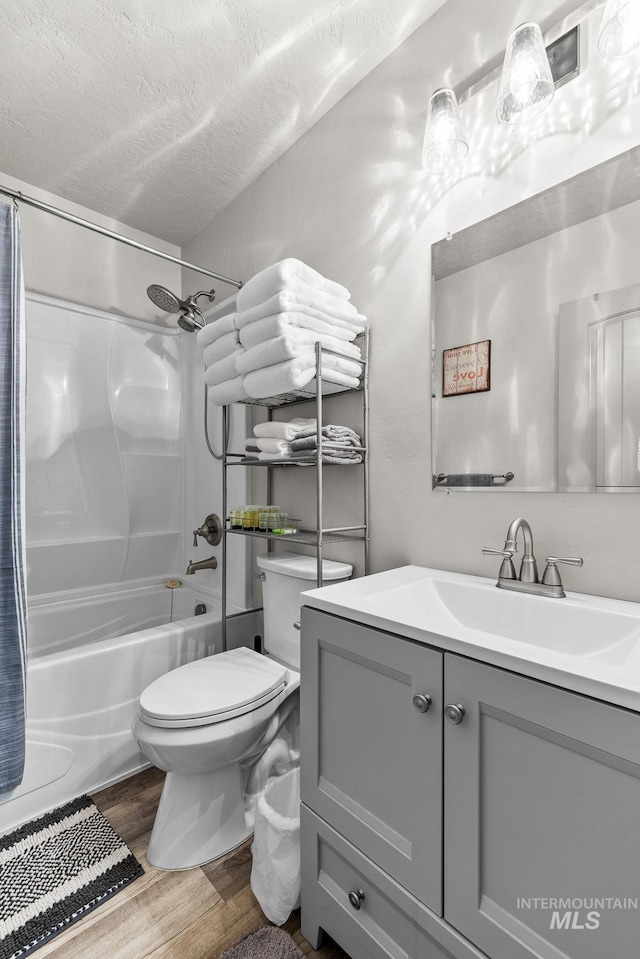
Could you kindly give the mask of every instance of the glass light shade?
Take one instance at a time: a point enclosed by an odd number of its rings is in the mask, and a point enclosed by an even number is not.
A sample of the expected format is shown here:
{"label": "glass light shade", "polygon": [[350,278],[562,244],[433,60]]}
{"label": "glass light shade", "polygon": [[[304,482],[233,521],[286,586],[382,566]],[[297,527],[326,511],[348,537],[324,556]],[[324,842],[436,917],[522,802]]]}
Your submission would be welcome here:
{"label": "glass light shade", "polygon": [[442,88],[435,91],[431,96],[428,109],[422,155],[422,165],[428,172],[442,172],[462,162],[467,156],[469,149],[455,93],[452,89]]}
{"label": "glass light shade", "polygon": [[640,50],[640,0],[608,0],[605,7],[598,43],[598,49],[603,56],[613,58],[626,56]]}
{"label": "glass light shade", "polygon": [[498,94],[497,117],[500,122],[511,123],[532,119],[544,110],[554,96],[555,87],[540,27],[535,23],[525,23],[516,28],[510,37],[507,45]]}

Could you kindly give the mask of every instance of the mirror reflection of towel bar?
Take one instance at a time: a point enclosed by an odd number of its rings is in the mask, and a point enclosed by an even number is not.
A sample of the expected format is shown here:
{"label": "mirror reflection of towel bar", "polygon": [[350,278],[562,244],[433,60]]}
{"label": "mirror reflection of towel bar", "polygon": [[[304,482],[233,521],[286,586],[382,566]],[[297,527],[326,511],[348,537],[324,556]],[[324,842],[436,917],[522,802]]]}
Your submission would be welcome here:
{"label": "mirror reflection of towel bar", "polygon": [[[501,474],[491,474],[492,484],[498,486],[504,485],[512,480],[515,474],[511,471]],[[434,486],[439,485],[447,486],[448,474],[440,473],[435,478]],[[475,475],[484,475],[482,474],[473,474],[471,473],[467,476],[472,477]],[[503,481],[501,482],[495,482],[497,481]]]}

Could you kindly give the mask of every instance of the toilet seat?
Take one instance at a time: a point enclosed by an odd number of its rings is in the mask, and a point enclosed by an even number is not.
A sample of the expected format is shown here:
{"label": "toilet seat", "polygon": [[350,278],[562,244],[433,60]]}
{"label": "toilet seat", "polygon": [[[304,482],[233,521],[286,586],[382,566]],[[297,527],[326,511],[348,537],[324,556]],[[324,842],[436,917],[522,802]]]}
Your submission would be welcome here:
{"label": "toilet seat", "polygon": [[139,714],[142,721],[153,726],[169,728],[181,728],[208,725],[230,719],[256,709],[282,693],[290,674],[285,666],[245,647],[241,647],[183,665],[158,678],[143,691],[140,699]]}

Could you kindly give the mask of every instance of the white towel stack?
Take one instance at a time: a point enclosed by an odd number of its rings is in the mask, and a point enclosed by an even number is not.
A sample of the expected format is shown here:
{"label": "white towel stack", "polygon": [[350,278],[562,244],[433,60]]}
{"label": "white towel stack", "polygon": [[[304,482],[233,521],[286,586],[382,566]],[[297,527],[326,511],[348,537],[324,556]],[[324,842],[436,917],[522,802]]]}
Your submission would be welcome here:
{"label": "white towel stack", "polygon": [[255,425],[253,429],[254,435],[245,441],[245,450],[248,456],[260,459],[287,458],[291,456],[292,448],[292,443],[300,433],[316,430],[316,420],[312,418],[296,418],[290,421],[284,422],[272,421]]}
{"label": "white towel stack", "polygon": [[360,348],[352,342],[365,328],[367,321],[350,301],[350,293],[345,287],[328,279],[297,259],[289,258],[276,263],[250,279],[237,293],[237,313],[230,314],[199,331],[198,342],[204,348],[205,380],[210,387],[209,396],[220,405],[244,399],[274,396],[305,387],[315,377],[316,366],[315,343],[319,341],[330,352],[322,355],[322,379],[351,388],[357,388],[362,370]]}

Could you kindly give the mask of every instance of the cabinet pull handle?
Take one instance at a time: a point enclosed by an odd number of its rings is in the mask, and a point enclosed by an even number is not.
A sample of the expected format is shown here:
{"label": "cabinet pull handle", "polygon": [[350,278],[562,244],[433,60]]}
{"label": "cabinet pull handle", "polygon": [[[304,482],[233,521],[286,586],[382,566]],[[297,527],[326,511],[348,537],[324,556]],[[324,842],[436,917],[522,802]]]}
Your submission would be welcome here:
{"label": "cabinet pull handle", "polygon": [[412,701],[414,706],[418,711],[422,713],[426,713],[429,709],[432,703],[431,697],[427,694],[419,694],[414,696]]}
{"label": "cabinet pull handle", "polygon": [[365,894],[362,889],[358,888],[357,890],[353,890],[348,893],[348,898],[351,905],[355,910],[359,910],[361,907],[361,901],[365,899]]}
{"label": "cabinet pull handle", "polygon": [[296,630],[301,630],[301,623],[299,622],[295,622],[294,621],[293,626]]}
{"label": "cabinet pull handle", "polygon": [[465,709],[463,705],[458,703],[459,704],[447,704],[445,707],[445,715],[449,722],[456,725],[461,723],[465,714]]}

